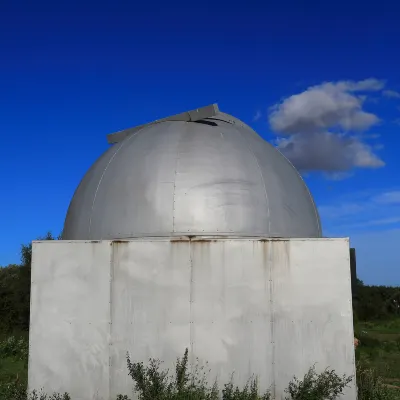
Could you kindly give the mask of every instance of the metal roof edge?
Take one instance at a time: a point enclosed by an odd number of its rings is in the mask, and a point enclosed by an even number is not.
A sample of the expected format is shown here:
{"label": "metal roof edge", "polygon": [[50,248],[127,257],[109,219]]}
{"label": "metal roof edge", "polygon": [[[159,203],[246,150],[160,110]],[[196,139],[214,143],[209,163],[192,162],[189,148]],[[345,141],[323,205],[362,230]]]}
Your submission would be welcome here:
{"label": "metal roof edge", "polygon": [[134,127],[123,130],[107,135],[107,140],[109,144],[114,144],[120,142],[130,135],[136,132],[146,126],[149,126],[158,123],[168,121],[175,121],[192,122],[211,117],[216,116],[219,112],[218,104],[215,103],[210,105],[167,117]]}

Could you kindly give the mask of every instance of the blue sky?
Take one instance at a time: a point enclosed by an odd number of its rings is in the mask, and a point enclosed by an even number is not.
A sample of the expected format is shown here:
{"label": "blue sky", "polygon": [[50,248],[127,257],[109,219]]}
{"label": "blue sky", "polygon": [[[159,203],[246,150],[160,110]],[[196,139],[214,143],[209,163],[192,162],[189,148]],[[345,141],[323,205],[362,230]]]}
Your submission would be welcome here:
{"label": "blue sky", "polygon": [[26,243],[50,230],[56,234],[60,233],[70,199],[83,174],[107,147],[106,134],[172,114],[216,102],[221,109],[246,121],[262,136],[279,147],[302,171],[320,210],[325,236],[349,236],[357,249],[359,276],[367,283],[400,285],[400,258],[397,248],[400,241],[400,183],[397,172],[400,162],[398,155],[400,120],[400,25],[398,21],[400,6],[393,2],[347,3],[287,2],[209,3],[143,2],[139,4],[97,2],[94,7],[69,1],[67,5],[52,3],[6,1],[0,4],[0,124],[1,146],[0,173],[2,185],[0,204],[1,237],[0,246],[0,265],[19,261],[19,244]]}

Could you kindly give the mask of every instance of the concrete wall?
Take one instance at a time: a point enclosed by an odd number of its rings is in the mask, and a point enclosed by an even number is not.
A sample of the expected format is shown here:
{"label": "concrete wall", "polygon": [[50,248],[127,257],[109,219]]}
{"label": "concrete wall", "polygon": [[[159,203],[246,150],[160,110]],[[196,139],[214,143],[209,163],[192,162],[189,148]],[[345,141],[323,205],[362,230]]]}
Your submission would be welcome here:
{"label": "concrete wall", "polygon": [[[136,361],[147,361],[151,356],[163,360],[165,367],[173,368],[176,360],[189,347],[192,362],[209,363],[211,381],[218,378],[221,385],[229,380],[233,371],[237,384],[244,384],[252,374],[258,375],[262,389],[271,387],[277,399],[284,399],[284,389],[295,374],[301,378],[314,363],[319,371],[327,367],[334,368],[339,374],[355,374],[354,361],[349,245],[348,239],[292,239],[288,240],[234,239],[175,239],[147,239],[123,241],[59,241],[33,242],[33,253],[29,374],[29,388],[48,391],[68,391],[74,399],[91,400],[114,400],[118,393],[132,395],[133,384],[127,373],[126,352]],[[354,387],[346,391],[345,399],[356,399]]]}

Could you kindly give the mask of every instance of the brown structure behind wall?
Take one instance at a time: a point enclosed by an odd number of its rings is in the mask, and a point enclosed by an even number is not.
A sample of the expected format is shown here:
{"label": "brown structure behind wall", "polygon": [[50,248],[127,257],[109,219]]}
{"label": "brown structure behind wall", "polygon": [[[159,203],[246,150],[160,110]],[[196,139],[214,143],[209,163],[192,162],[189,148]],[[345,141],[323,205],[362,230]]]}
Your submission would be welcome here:
{"label": "brown structure behind wall", "polygon": [[351,280],[351,284],[353,296],[355,294],[357,279],[356,259],[356,252],[355,248],[350,248],[350,260]]}

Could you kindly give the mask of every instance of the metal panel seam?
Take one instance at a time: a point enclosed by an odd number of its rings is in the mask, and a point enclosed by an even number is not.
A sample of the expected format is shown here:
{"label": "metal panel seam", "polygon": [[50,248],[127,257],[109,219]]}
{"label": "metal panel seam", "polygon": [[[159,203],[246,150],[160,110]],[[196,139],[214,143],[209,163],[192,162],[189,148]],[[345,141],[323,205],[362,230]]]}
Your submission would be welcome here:
{"label": "metal panel seam", "polygon": [[143,127],[143,128],[139,130],[129,137],[122,141],[117,150],[110,159],[105,168],[100,178],[94,195],[91,209],[90,213],[89,226],[89,231],[88,233],[90,238],[90,236],[92,219],[93,211],[97,195],[99,189],[104,176],[109,166],[115,157],[124,146],[140,132],[146,127]]}
{"label": "metal panel seam", "polygon": [[186,122],[186,127],[178,141],[177,146],[177,150],[175,162],[175,167],[173,185],[173,199],[172,208],[173,206],[172,215],[172,233],[176,232],[175,231],[175,201],[176,181],[178,164],[179,160],[180,146],[182,139],[182,138],[187,132],[187,124]]}
{"label": "metal panel seam", "polygon": [[270,206],[268,195],[266,187],[265,179],[257,157],[255,154],[248,141],[242,134],[238,128],[234,125],[233,125],[235,129],[239,134],[242,138],[246,144],[248,149],[255,161],[260,174],[264,190],[265,197],[266,201],[267,210],[268,228],[268,234],[272,233],[271,232]]}
{"label": "metal panel seam", "polygon": [[276,147],[275,148],[286,160],[295,172],[305,188],[313,206],[314,212],[316,217],[317,225],[317,229],[320,235],[322,236],[322,230],[321,223],[318,211],[317,210],[316,204],[312,196],[310,191],[303,178],[299,172],[294,166],[292,162]]}

